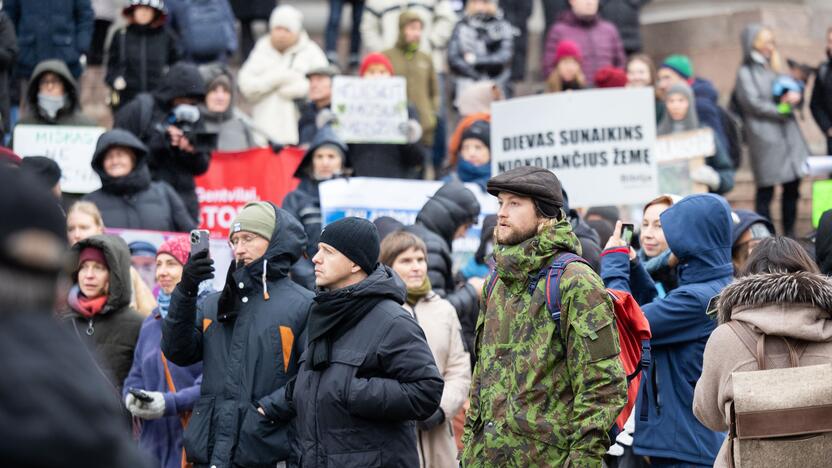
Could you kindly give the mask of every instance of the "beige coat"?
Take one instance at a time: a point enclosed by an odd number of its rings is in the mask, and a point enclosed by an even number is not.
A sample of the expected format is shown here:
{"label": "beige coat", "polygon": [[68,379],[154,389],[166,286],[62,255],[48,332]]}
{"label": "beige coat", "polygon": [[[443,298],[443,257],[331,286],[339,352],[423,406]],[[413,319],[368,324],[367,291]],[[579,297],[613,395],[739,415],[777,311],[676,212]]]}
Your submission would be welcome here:
{"label": "beige coat", "polygon": [[[721,293],[718,305],[721,325],[712,333],[705,348],[702,373],[694,392],[693,412],[702,424],[715,431],[728,431],[730,422],[729,410],[733,397],[732,372],[753,371],[758,369],[755,357],[730,327],[723,323],[729,320],[745,321],[756,332],[799,339],[810,342],[800,359],[800,366],[832,363],[832,286],[825,276],[802,272],[791,274],[778,273],[755,275],[740,279],[730,285]],[[766,340],[769,368],[783,368],[789,365],[788,352],[782,340]],[[715,461],[715,467],[728,467],[726,440]]]}
{"label": "beige coat", "polygon": [[[471,380],[471,372],[469,355],[464,349],[461,332],[461,326],[454,308],[448,301],[431,292],[415,305],[415,317],[424,331],[438,369],[445,382],[440,406],[447,418],[444,422],[429,432],[418,431],[418,446],[420,458],[420,466],[427,468],[442,468],[458,466],[456,445],[453,434],[452,419],[460,411],[467,397]],[[414,309],[405,303],[405,308],[413,315]]]}
{"label": "beige coat", "polygon": [[294,100],[306,98],[308,92],[309,84],[305,75],[309,70],[327,65],[328,61],[320,47],[309,38],[306,32],[302,31],[296,44],[282,53],[276,50],[272,45],[268,34],[257,41],[256,45],[238,73],[238,86],[242,94],[252,105],[252,118],[257,127],[266,132],[273,141],[283,144],[297,144],[299,112]]}

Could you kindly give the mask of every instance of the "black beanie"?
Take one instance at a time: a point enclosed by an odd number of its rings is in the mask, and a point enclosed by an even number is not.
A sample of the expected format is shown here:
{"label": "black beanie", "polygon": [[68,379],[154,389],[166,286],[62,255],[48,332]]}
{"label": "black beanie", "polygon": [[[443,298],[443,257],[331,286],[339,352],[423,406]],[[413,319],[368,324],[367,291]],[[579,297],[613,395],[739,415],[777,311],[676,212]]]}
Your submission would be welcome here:
{"label": "black beanie", "polygon": [[490,123],[483,120],[479,120],[474,122],[466,128],[462,134],[460,141],[460,149],[466,139],[476,139],[482,142],[484,146],[490,148]]}
{"label": "black beanie", "polygon": [[20,167],[21,171],[27,172],[50,189],[58,183],[62,174],[60,167],[54,160],[43,156],[32,156],[23,158]]}
{"label": "black beanie", "polygon": [[330,245],[359,266],[369,275],[376,269],[380,251],[380,241],[376,226],[366,219],[354,217],[347,217],[327,225],[323,230],[320,236],[320,242]]}

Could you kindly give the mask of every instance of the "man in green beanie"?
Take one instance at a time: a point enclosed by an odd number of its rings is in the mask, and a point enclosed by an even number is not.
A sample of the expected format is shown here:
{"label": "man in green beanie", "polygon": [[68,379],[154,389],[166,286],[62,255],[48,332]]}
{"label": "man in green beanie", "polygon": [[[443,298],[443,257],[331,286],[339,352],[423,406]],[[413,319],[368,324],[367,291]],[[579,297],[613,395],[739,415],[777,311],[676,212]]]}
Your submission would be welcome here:
{"label": "man in green beanie", "polygon": [[224,290],[198,298],[198,287],[201,282],[213,278],[214,267],[208,251],[193,254],[184,267],[182,279],[172,294],[168,315],[163,324],[162,349],[166,358],[181,367],[203,362],[203,380],[200,398],[194,408],[184,440],[188,460],[199,466],[280,466],[297,462],[292,448],[295,436],[288,419],[282,417],[286,384],[297,374],[298,359],[306,347],[303,335],[314,295],[288,278],[289,269],[300,257],[307,241],[303,227],[292,215],[268,202],[254,202],[246,205],[232,222],[229,239],[235,260],[228,269]]}

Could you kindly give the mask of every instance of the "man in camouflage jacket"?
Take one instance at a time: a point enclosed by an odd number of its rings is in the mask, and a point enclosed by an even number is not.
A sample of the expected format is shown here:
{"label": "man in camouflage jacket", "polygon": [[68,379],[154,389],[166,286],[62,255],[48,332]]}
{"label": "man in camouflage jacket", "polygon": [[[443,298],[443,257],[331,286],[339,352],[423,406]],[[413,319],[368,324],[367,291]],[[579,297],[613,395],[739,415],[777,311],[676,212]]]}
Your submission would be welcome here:
{"label": "man in camouflage jacket", "polygon": [[619,345],[612,304],[601,280],[589,267],[579,262],[568,264],[560,280],[561,316],[559,327],[550,317],[544,295],[547,278],[540,278],[531,294],[529,282],[558,255],[565,252],[581,253],[580,245],[561,209],[563,202],[560,184],[554,174],[541,168],[521,167],[492,178],[488,184],[488,191],[500,199],[494,254],[498,278],[490,294],[484,289],[477,329],[478,358],[474,372],[464,437],[463,467],[515,466],[520,467],[600,467],[609,444],[608,432],[626,402],[626,376],[619,359]]}

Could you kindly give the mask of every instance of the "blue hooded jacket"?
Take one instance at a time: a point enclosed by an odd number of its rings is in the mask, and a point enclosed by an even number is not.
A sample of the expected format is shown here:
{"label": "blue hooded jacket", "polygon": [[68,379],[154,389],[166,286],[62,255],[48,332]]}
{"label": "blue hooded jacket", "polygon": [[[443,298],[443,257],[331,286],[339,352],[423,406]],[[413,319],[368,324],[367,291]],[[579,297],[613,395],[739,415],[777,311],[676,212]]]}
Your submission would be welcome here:
{"label": "blue hooded jacket", "polygon": [[[679,286],[662,299],[655,299],[641,306],[651,326],[652,362],[641,382],[635,413],[634,452],[640,455],[676,459],[689,463],[711,466],[725,437],[724,433],[713,432],[701,424],[692,413],[693,392],[701,373],[705,343],[717,324],[707,314],[709,302],[732,280],[731,247],[731,210],[724,198],[710,194],[700,194],[687,197],[664,212],[660,218],[670,250],[679,258],[678,272]],[[630,291],[630,263],[628,253],[620,249],[610,249],[604,253],[602,260],[602,278],[608,288]]]}

